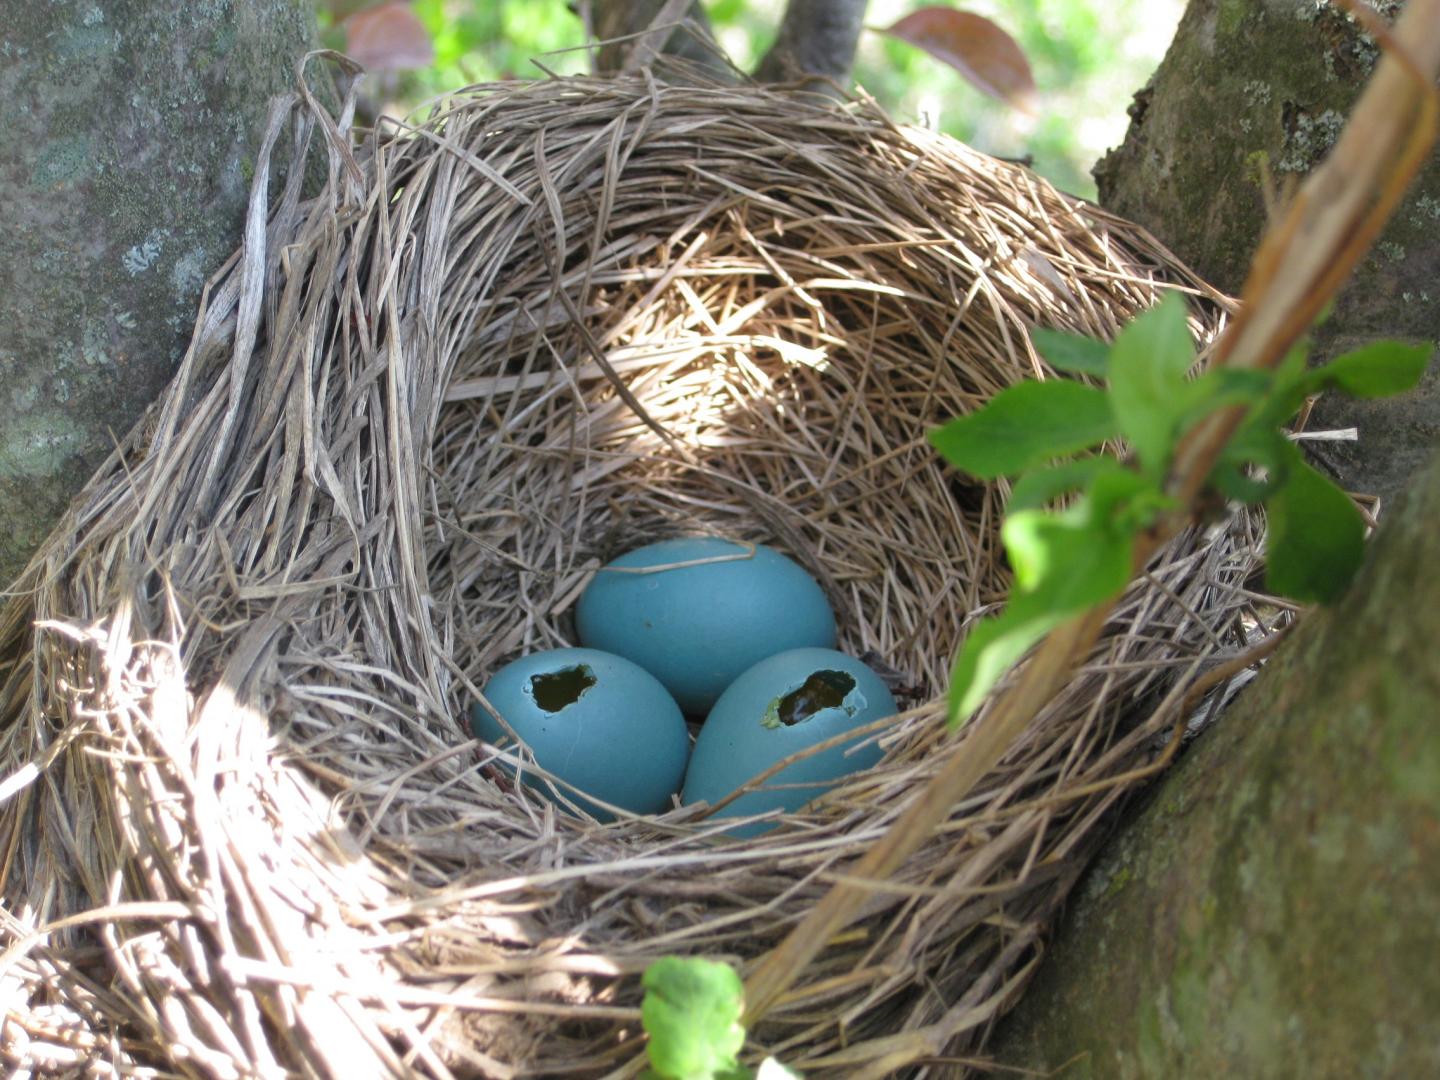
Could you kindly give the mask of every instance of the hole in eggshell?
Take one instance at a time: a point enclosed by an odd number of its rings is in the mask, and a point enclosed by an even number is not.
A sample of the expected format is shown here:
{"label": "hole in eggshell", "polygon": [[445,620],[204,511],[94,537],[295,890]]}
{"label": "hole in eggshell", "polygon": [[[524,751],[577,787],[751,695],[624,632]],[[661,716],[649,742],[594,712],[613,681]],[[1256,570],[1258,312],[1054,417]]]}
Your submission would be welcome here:
{"label": "hole in eggshell", "polygon": [[780,698],[776,704],[776,713],[783,724],[790,726],[805,721],[817,712],[842,705],[847,695],[855,689],[855,679],[844,671],[820,670],[812,673],[801,686]]}
{"label": "hole in eggshell", "polygon": [[569,668],[533,675],[530,681],[531,693],[536,704],[546,712],[555,713],[578,701],[585,691],[594,686],[597,681],[591,669],[584,664]]}

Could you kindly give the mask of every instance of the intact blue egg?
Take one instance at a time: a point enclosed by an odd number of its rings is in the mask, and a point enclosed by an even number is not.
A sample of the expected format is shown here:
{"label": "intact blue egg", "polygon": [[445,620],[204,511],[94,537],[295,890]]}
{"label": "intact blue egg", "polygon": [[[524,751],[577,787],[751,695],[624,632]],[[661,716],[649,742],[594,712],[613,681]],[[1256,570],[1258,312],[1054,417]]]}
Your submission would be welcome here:
{"label": "intact blue egg", "polygon": [[[626,659],[593,649],[567,648],[536,653],[517,659],[494,673],[484,687],[484,696],[532,751],[538,765],[584,792],[635,813],[658,813],[667,810],[682,781],[689,752],[688,730],[678,705],[657,679]],[[496,745],[509,738],[502,727],[480,703],[471,707],[472,728],[478,738]],[[565,796],[601,821],[611,820],[613,814],[565,789]],[[549,784],[535,777],[529,783],[548,796]]]}
{"label": "intact blue egg", "polygon": [[[749,668],[724,691],[701,728],[685,779],[682,802],[687,804],[704,800],[712,804],[791,754],[897,712],[896,702],[885,683],[866,664],[831,649],[801,648],[774,655]],[[833,785],[840,777],[876,765],[883,754],[873,743],[855,751],[852,740],[787,766],[756,791],[741,796],[716,816],[753,815],[777,808],[792,812]],[[774,826],[764,822],[730,829],[731,835],[750,836]]]}
{"label": "intact blue egg", "polygon": [[[799,565],[773,549],[707,537],[668,539],[628,552],[599,570],[581,596],[576,609],[577,633],[581,644],[621,655],[643,667],[661,681],[687,713],[703,715],[738,676],[760,660],[780,652],[804,646],[834,647],[837,625],[822,588]],[[652,569],[679,563],[693,564],[667,569]]]}

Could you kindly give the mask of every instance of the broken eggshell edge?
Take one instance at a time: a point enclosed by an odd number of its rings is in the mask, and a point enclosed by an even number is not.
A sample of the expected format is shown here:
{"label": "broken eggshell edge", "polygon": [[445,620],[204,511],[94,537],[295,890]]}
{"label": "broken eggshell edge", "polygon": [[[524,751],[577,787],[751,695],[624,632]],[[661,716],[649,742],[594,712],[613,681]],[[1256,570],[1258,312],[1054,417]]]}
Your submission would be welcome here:
{"label": "broken eggshell edge", "polygon": [[[484,685],[483,695],[533,753],[537,764],[575,788],[633,813],[648,814],[667,811],[686,771],[690,741],[681,709],[661,683],[643,669],[625,658],[588,648],[563,648],[526,655],[498,669]],[[495,746],[514,746],[506,730],[479,701],[470,710],[471,725],[476,737]],[[566,789],[563,795],[602,822],[613,820],[614,814]],[[550,783],[532,775],[525,778],[527,784],[553,800]]]}
{"label": "broken eggshell edge", "polygon": [[[774,655],[748,668],[723,693],[711,711],[693,748],[681,798],[684,805],[704,801],[712,804],[784,758],[823,741],[898,712],[892,693],[878,675],[862,662],[832,649],[798,648]],[[830,788],[842,777],[878,764],[884,752],[872,743],[856,749],[851,741],[789,765],[756,791],[745,794],[719,811],[717,817],[759,814],[776,808],[791,813]],[[787,699],[802,690],[820,672],[848,677],[851,685],[835,704],[826,703],[822,684],[810,711],[790,709],[787,723]],[[772,821],[728,828],[728,836],[752,836],[774,826]]]}

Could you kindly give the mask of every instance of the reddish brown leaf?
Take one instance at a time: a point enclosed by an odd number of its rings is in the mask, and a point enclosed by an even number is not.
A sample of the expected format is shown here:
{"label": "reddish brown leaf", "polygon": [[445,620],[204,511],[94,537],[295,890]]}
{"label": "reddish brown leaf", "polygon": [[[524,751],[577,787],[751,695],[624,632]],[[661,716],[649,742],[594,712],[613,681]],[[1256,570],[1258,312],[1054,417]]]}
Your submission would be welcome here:
{"label": "reddish brown leaf", "polygon": [[334,23],[339,23],[364,8],[370,5],[371,0],[317,0],[316,7],[328,13]]}
{"label": "reddish brown leaf", "polygon": [[926,7],[913,12],[883,31],[920,48],[953,67],[979,89],[1027,112],[1033,112],[1036,87],[1027,58],[1014,38],[988,18],[943,7]]}
{"label": "reddish brown leaf", "polygon": [[423,66],[433,60],[433,44],[428,31],[404,0],[390,0],[357,12],[345,21],[347,36],[346,53],[372,72],[391,71]]}

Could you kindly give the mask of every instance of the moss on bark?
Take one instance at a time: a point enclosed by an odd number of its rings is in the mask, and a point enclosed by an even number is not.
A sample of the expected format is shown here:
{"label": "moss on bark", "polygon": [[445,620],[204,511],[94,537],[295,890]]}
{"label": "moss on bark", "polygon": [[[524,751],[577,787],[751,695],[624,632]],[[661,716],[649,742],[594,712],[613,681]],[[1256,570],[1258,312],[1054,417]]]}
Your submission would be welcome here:
{"label": "moss on bark", "polygon": [[295,63],[308,46],[314,21],[308,0],[207,0],[181,5],[144,0],[66,0],[44,5],[0,2],[5,34],[0,46],[0,96],[10,105],[0,135],[0,186],[5,190],[6,224],[0,235],[0,468],[0,580],[8,582],[51,528],[90,473],[163,388],[183,353],[204,281],[238,245],[245,200],[269,98],[293,86]]}
{"label": "moss on bark", "polygon": [[1361,577],[1336,610],[1315,614],[1116,837],[1081,886],[1041,973],[991,1046],[1001,1063],[1046,1070],[1073,1063],[1062,1075],[1077,1077],[1411,1077],[1440,1075],[1440,745],[1440,668],[1434,648],[1440,637],[1440,530],[1440,465],[1437,460],[1381,529]]}
{"label": "moss on bark", "polygon": [[[1376,44],[1336,7],[1307,0],[1191,0],[1171,48],[1150,84],[1136,97],[1126,141],[1095,168],[1102,204],[1148,227],[1200,273],[1222,288],[1238,291],[1266,220],[1262,177],[1267,170],[1279,186],[1304,176],[1329,150],[1379,56]],[[1440,165],[1432,160],[1380,242],[1339,299],[1334,315],[1317,337],[1318,354],[1325,358],[1380,336],[1435,341],[1440,334]],[[1391,496],[1440,448],[1440,374],[1432,370],[1421,389],[1407,397],[1379,402],[1322,401],[1311,428],[1359,426],[1361,443],[1328,445],[1317,453],[1351,488]],[[1392,16],[1404,5],[1387,0],[1373,6]]]}

